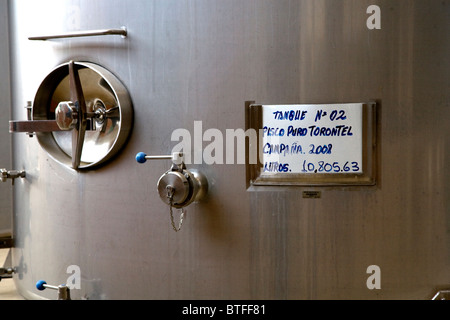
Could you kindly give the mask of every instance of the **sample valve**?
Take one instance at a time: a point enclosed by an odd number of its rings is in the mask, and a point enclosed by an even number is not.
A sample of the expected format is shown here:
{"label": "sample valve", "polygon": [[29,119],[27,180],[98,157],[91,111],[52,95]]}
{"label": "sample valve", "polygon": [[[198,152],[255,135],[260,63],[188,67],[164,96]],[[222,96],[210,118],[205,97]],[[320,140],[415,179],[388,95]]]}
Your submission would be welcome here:
{"label": "sample valve", "polygon": [[8,178],[12,180],[12,184],[14,185],[14,180],[17,178],[25,178],[26,176],[26,175],[25,171],[9,170],[9,171],[5,169],[0,169],[0,178],[1,182],[6,182]]}
{"label": "sample valve", "polygon": [[2,278],[12,278],[12,274],[16,272],[15,268],[7,267],[9,268],[4,268],[0,267],[0,280],[1,282]]}
{"label": "sample valve", "polygon": [[41,291],[42,291],[48,288],[49,289],[57,290],[58,292],[58,300],[71,300],[70,295],[70,290],[67,285],[64,284],[57,286],[48,285],[47,282],[43,280],[39,280],[36,284],[36,288]]}
{"label": "sample valve", "polygon": [[[144,163],[148,160],[171,160],[172,164],[171,168],[161,176],[157,183],[157,187],[160,199],[170,207],[170,211],[172,226],[175,231],[179,231],[184,217],[184,208],[193,202],[201,200],[206,195],[208,187],[208,183],[206,178],[203,174],[196,170],[187,170],[184,161],[183,153],[178,152],[171,155],[157,156],[148,156],[143,152],[136,154],[136,159],[138,163]],[[181,209],[181,214],[179,226],[176,228],[173,217],[172,208]]]}

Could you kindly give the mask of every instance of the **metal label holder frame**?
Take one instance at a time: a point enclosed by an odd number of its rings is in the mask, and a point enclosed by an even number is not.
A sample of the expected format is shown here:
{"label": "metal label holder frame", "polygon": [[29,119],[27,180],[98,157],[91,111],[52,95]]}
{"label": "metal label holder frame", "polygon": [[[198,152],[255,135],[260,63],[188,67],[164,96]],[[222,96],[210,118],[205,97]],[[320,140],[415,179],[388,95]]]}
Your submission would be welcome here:
{"label": "metal label holder frame", "polygon": [[[262,155],[262,135],[257,133],[257,144],[258,160],[256,164],[250,164],[249,159],[250,146],[248,141],[246,141],[246,181],[248,190],[256,190],[257,188],[278,187],[283,186],[287,187],[291,186],[318,187],[347,186],[375,186],[377,183],[377,150],[378,146],[377,131],[378,122],[377,117],[379,106],[379,102],[373,101],[363,103],[363,114],[362,125],[363,135],[362,139],[363,173],[335,173],[331,174],[309,173],[280,173],[262,174],[263,163],[261,163]],[[258,133],[263,128],[262,113],[262,104],[257,104],[253,101],[246,101],[245,106],[245,114],[246,130],[253,129]]]}

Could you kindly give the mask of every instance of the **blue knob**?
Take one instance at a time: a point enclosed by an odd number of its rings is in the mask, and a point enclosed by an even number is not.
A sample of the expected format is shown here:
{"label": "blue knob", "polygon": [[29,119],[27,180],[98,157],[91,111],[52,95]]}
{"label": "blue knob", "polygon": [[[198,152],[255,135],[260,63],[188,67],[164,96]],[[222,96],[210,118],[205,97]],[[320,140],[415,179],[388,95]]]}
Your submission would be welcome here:
{"label": "blue knob", "polygon": [[146,162],[148,160],[144,157],[148,156],[144,153],[142,152],[138,153],[136,156],[136,160],[137,162],[142,164]]}
{"label": "blue knob", "polygon": [[46,288],[43,286],[48,283],[45,282],[47,281],[41,280],[39,280],[36,284],[36,288],[41,291],[45,290]]}

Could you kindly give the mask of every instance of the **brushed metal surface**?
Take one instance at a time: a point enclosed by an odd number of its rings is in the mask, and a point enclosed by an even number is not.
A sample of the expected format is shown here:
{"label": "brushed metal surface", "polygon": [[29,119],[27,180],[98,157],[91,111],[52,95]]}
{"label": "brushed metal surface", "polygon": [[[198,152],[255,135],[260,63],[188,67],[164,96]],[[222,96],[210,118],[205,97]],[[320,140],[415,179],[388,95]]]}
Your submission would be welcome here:
{"label": "brushed metal surface", "polygon": [[[14,167],[27,171],[27,180],[15,182],[14,212],[16,241],[12,259],[22,272],[14,277],[20,292],[27,297],[38,298],[34,285],[39,278],[55,284],[68,278],[67,266],[78,265],[81,271],[81,289],[71,291],[72,298],[116,299],[428,299],[436,292],[435,287],[450,283],[450,190],[448,122],[449,114],[449,1],[374,1],[381,7],[381,31],[366,28],[368,0],[318,0],[292,1],[266,0],[128,1],[28,1],[23,0],[10,2],[13,119],[25,119],[26,100],[32,100],[39,84],[53,67],[70,59],[92,61],[112,71],[126,86],[134,103],[135,119],[133,134],[121,153],[103,168],[79,174],[52,161],[35,140],[22,135],[13,137]],[[303,188],[275,188],[266,191],[246,192],[245,165],[192,165],[208,177],[209,189],[206,201],[190,205],[181,233],[171,231],[166,205],[160,201],[155,183],[168,166],[165,162],[144,166],[135,164],[134,155],[143,149],[150,154],[169,154],[176,142],[171,142],[171,131],[181,127],[193,132],[194,121],[202,120],[203,129],[216,128],[222,131],[245,127],[244,101],[268,104],[358,102],[373,99],[382,102],[378,124],[378,174],[376,187],[320,187],[321,199],[302,199]],[[27,40],[30,35],[101,29],[124,24],[128,37],[102,37],[39,42]],[[369,265],[381,267],[381,289],[369,290],[366,285]],[[49,292],[41,297],[54,298]]]}
{"label": "brushed metal surface", "polygon": [[[1,114],[0,133],[0,168],[5,168],[12,171],[11,146],[11,138],[7,136],[8,128],[8,123],[7,121],[10,116],[11,110],[11,91],[10,82],[4,80],[0,82],[0,110]],[[10,71],[9,38],[8,5],[6,1],[2,0],[0,4],[0,76],[4,79],[8,79]],[[6,183],[0,183],[0,202],[1,206],[0,213],[0,238],[10,238],[12,233],[12,193],[11,182]]]}

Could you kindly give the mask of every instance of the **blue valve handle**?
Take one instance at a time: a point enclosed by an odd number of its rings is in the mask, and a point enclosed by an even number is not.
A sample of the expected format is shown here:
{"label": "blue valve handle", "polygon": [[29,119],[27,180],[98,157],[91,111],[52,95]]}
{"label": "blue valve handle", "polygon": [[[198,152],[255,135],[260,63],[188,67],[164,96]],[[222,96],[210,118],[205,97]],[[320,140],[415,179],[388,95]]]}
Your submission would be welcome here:
{"label": "blue valve handle", "polygon": [[[171,160],[175,162],[173,163],[177,163],[180,162],[181,164],[183,153],[175,153],[172,155],[162,155],[152,156],[148,156],[143,152],[141,152],[136,155],[136,160],[137,162],[142,164],[146,162],[148,160]],[[173,160],[175,159],[176,156],[177,161]]]}
{"label": "blue valve handle", "polygon": [[[49,285],[43,280],[39,280],[36,284],[36,288],[41,291],[42,291],[48,288],[51,289],[57,290],[60,288],[57,286]],[[60,285],[63,286],[67,286],[65,285]]]}
{"label": "blue valve handle", "polygon": [[45,290],[46,288],[47,287],[43,286],[47,284],[46,281],[43,280],[39,280],[36,284],[36,288],[41,291]]}
{"label": "blue valve handle", "polygon": [[137,162],[142,164],[146,162],[147,161],[146,157],[147,155],[143,152],[139,152],[136,156],[136,160]]}

